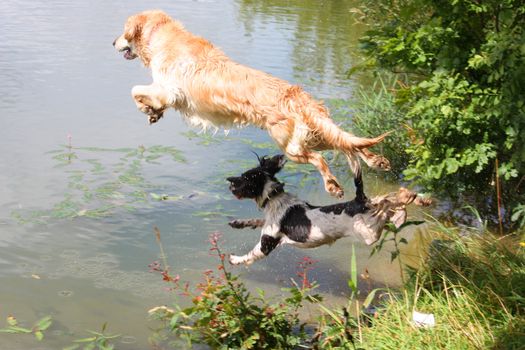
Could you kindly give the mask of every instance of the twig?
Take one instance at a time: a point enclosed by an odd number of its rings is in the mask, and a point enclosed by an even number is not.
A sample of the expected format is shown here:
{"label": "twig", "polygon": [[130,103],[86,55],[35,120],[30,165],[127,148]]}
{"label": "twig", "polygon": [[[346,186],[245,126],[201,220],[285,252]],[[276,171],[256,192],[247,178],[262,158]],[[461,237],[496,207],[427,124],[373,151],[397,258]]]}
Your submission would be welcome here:
{"label": "twig", "polygon": [[154,229],[155,237],[160,249],[160,257],[162,260],[164,266],[164,270],[167,271],[169,270],[169,266],[167,260],[166,254],[165,254],[161,240],[160,232],[159,228],[155,225],[153,229]]}
{"label": "twig", "polygon": [[503,235],[503,230],[502,217],[501,210],[502,206],[501,199],[501,191],[499,177],[499,161],[497,157],[495,160],[495,167],[496,185],[497,203],[498,215],[499,227],[499,231],[500,235]]}

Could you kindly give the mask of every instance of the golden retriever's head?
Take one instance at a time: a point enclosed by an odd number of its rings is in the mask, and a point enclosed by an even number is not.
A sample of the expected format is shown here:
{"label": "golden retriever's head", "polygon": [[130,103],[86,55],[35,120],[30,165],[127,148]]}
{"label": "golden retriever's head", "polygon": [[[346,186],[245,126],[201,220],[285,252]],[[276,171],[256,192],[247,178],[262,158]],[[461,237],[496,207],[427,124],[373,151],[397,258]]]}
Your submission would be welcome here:
{"label": "golden retriever's head", "polygon": [[148,46],[152,36],[161,26],[172,21],[172,20],[165,12],[158,10],[149,10],[129,17],[126,22],[123,34],[118,37],[113,43],[114,47],[119,51],[124,53],[124,58],[131,60],[140,57],[144,64],[148,65],[151,58],[151,54],[148,49]]}

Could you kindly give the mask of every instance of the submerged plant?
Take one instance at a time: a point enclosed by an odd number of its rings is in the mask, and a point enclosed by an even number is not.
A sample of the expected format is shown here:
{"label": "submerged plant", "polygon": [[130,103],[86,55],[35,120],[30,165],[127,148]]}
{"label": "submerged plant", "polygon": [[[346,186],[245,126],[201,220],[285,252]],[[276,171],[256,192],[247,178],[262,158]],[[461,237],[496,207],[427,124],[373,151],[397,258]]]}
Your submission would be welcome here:
{"label": "submerged plant", "polygon": [[47,316],[39,320],[30,328],[22,327],[14,316],[7,316],[7,327],[0,329],[0,333],[23,334],[33,334],[37,340],[41,341],[44,337],[44,331],[48,329],[52,324],[52,320],[50,316]]}
{"label": "submerged plant", "polygon": [[[168,160],[176,162],[186,162],[182,153],[174,147],[157,145],[148,147],[140,146],[136,148],[120,148],[114,149],[94,147],[75,147],[70,143],[72,138],[68,137],[68,145],[63,145],[60,149],[48,152],[57,163],[57,168],[63,169],[68,178],[67,189],[64,194],[64,198],[50,209],[20,212],[13,211],[11,216],[20,223],[43,223],[50,219],[68,219],[78,217],[102,217],[111,215],[119,209],[133,210],[140,206],[147,205],[151,202],[150,198],[156,200],[165,200],[176,201],[180,197],[164,194],[159,196],[153,192],[160,187],[146,180],[143,174],[143,168],[145,164],[157,165]],[[104,152],[104,159],[97,155]]]}
{"label": "submerged plant", "polygon": [[120,334],[108,334],[106,331],[107,327],[107,323],[104,323],[100,332],[92,331],[88,330],[91,336],[84,338],[74,340],[74,344],[63,349],[64,350],[74,350],[78,349],[87,350],[111,350],[116,349],[114,345],[111,341],[120,337]]}

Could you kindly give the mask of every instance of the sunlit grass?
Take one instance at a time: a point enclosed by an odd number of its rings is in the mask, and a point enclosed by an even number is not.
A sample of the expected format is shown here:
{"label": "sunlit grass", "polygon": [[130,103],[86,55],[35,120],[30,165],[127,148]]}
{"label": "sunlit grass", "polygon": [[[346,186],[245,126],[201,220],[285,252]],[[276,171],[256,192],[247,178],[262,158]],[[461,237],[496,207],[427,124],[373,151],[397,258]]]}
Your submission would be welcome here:
{"label": "sunlit grass", "polygon": [[[525,349],[525,250],[514,237],[498,238],[485,231],[481,232],[474,229],[456,227],[452,228],[436,223],[435,234],[442,239],[432,246],[428,261],[419,271],[413,273],[404,290],[398,294],[391,294],[384,304],[381,312],[373,321],[372,326],[363,329],[363,346],[368,349]],[[435,326],[427,328],[417,327],[412,320],[413,310],[434,315],[436,321]]]}

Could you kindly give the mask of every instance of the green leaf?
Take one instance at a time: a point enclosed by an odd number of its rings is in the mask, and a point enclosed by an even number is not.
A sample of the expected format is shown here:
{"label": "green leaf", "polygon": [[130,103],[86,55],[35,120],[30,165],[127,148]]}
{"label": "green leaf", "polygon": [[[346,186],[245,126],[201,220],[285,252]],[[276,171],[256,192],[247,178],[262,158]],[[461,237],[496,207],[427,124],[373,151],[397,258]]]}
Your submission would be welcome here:
{"label": "green leaf", "polygon": [[36,323],[36,328],[42,331],[45,330],[50,327],[52,323],[52,319],[51,316],[48,316],[43,318]]}
{"label": "green leaf", "polygon": [[332,319],[332,320],[336,322],[337,324],[342,326],[343,324],[340,317],[333,311],[321,304],[319,304],[320,309],[325,313],[329,315]]}
{"label": "green leaf", "polygon": [[27,332],[22,332],[11,328],[7,328],[5,329],[0,329],[0,333],[2,333],[17,334],[22,333],[31,333],[31,331]]}
{"label": "green leaf", "polygon": [[[17,326],[11,326],[7,329],[13,332],[12,333],[23,333],[28,334],[34,332],[30,329],[29,329]],[[9,332],[7,333],[11,333],[12,332]]]}
{"label": "green leaf", "polygon": [[37,340],[40,341],[44,338],[44,336],[42,332],[40,331],[35,331],[34,334]]}
{"label": "green leaf", "polygon": [[352,250],[350,268],[351,275],[350,273],[351,278],[352,279],[348,280],[348,285],[350,289],[351,289],[353,293],[357,293],[358,292],[358,288],[357,283],[358,285],[357,272],[357,265],[356,258],[355,247],[352,243]]}
{"label": "green leaf", "polygon": [[96,338],[98,337],[91,337],[87,338],[83,338],[74,340],[74,342],[79,343],[87,343],[92,342],[98,339]]}
{"label": "green leaf", "polygon": [[523,215],[525,215],[525,213],[522,211],[515,211],[511,217],[511,221],[515,222],[516,221]]}
{"label": "green leaf", "polygon": [[401,225],[400,226],[397,230],[400,231],[404,228],[408,226],[416,225],[420,225],[425,223],[425,221],[417,220],[413,220],[415,221],[407,221]]}
{"label": "green leaf", "polygon": [[370,306],[376,295],[378,291],[385,290],[381,288],[375,288],[369,293],[363,302],[363,303],[362,307],[366,309],[367,308]]}
{"label": "green leaf", "polygon": [[16,318],[12,316],[8,316],[6,321],[9,326],[17,326],[18,324],[18,322]]}

